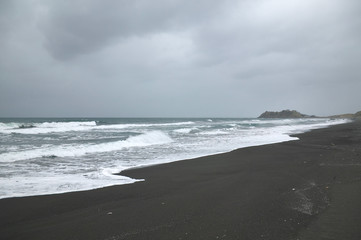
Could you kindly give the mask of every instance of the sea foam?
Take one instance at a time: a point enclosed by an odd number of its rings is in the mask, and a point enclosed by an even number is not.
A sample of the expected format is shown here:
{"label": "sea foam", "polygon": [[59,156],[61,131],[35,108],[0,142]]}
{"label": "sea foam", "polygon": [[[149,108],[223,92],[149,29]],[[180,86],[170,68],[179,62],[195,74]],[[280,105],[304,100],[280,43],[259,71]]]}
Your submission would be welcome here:
{"label": "sea foam", "polygon": [[214,118],[211,122],[207,119],[80,119],[46,119],[40,120],[28,119],[11,122],[0,121],[0,198],[46,194],[85,190],[121,184],[139,181],[115,174],[125,169],[146,166],[231,151],[237,148],[289,141],[298,139],[289,135],[305,132],[314,129],[347,122],[347,120],[335,119],[220,119]]}
{"label": "sea foam", "polygon": [[0,126],[0,133],[9,133],[30,134],[37,134],[54,133],[58,132],[79,131],[83,131],[88,130],[97,125],[95,121],[90,121],[88,122],[55,122],[33,123],[10,123],[4,124],[3,122]]}
{"label": "sea foam", "polygon": [[137,147],[143,147],[151,145],[164,144],[169,143],[173,141],[167,134],[160,131],[151,131],[136,136],[132,136],[124,140],[117,141],[105,143],[95,144],[81,144],[83,145],[75,144],[77,145],[66,144],[58,146],[53,146],[41,147],[34,149],[22,151],[11,152],[0,154],[0,162],[11,162],[30,159],[42,157],[47,157],[51,156],[51,158],[58,157],[71,157],[82,156],[87,154],[103,152],[107,152],[119,150],[126,148]]}
{"label": "sea foam", "polygon": [[16,123],[12,122],[8,123],[0,123],[0,133],[4,133],[11,134],[9,133],[28,134],[38,134],[55,133],[75,131],[103,130],[110,129],[110,130],[119,129],[121,130],[126,129],[137,128],[156,127],[179,126],[192,124],[195,122],[189,121],[184,122],[166,123],[153,123],[123,124],[117,124],[97,125],[96,121],[82,121],[78,122],[54,122],[32,123]]}

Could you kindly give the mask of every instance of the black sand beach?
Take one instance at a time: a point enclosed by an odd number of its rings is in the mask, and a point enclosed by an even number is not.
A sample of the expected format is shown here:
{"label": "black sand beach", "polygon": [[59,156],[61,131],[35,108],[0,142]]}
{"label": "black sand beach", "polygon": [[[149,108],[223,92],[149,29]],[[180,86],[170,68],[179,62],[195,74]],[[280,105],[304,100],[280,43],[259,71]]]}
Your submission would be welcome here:
{"label": "black sand beach", "polygon": [[361,121],[350,123],[312,131],[298,136],[301,140],[240,149],[228,153],[126,171],[123,175],[146,180],[134,184],[110,187],[96,190],[55,195],[5,199],[0,200],[0,239],[93,239],[106,240],[129,239],[173,240],[184,239],[247,239],[251,240],[264,239],[284,240],[293,239],[340,239],[344,240],[361,239]]}

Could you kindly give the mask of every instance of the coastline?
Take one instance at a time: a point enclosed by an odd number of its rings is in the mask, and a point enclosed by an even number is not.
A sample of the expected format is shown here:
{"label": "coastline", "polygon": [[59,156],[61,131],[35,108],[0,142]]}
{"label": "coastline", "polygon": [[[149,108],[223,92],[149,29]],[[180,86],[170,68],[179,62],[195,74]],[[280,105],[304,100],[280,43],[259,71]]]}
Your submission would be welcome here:
{"label": "coastline", "polygon": [[361,219],[356,213],[361,211],[360,195],[361,191],[361,121],[356,121],[295,135],[301,140],[238,149],[231,152],[147,167],[128,170],[120,174],[145,181],[127,185],[121,185],[88,191],[42,196],[0,199],[0,236],[5,239],[324,239],[361,239]]}

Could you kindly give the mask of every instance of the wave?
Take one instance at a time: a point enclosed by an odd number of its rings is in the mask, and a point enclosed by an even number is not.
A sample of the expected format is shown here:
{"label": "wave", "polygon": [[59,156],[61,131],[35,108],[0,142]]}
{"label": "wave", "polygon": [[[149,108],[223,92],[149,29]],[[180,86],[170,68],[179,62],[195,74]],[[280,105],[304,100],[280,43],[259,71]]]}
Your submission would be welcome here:
{"label": "wave", "polygon": [[153,127],[172,126],[178,126],[194,124],[194,122],[190,121],[188,121],[186,122],[165,123],[152,123],[146,124],[148,123],[140,124],[113,124],[103,125],[99,125],[94,129],[122,129],[129,128],[148,127]]}
{"label": "wave", "polygon": [[37,158],[43,157],[44,158],[67,157],[73,157],[82,156],[88,154],[115,151],[120,150],[126,148],[139,147],[143,147],[153,145],[165,144],[170,143],[173,141],[167,134],[160,131],[151,131],[136,136],[132,136],[124,140],[112,142],[97,144],[68,145],[53,146],[22,151],[16,152],[11,152],[0,154],[0,162],[12,162]]}
{"label": "wave", "polygon": [[140,181],[144,179],[134,179],[127,177],[113,174],[120,171],[116,169],[99,169],[83,174],[72,174],[52,172],[46,172],[31,174],[25,177],[22,175],[9,178],[4,178],[1,180],[0,191],[0,199],[12,197],[17,197],[41,195],[62,193],[88,190],[110,186],[121,184],[129,184]]}
{"label": "wave", "polygon": [[[0,146],[0,160],[2,167],[0,173],[3,177],[0,186],[0,198],[22,196],[57,193],[93,189],[113,185],[130,183],[139,181],[114,174],[125,169],[198,157],[218,153],[230,151],[237,148],[294,140],[298,139],[289,135],[295,133],[304,132],[314,128],[326,127],[330,125],[343,123],[349,120],[332,120],[328,119],[306,120],[255,120],[249,119],[241,120],[215,120],[211,123],[204,120],[192,122],[181,120],[172,123],[158,122],[147,122],[150,124],[141,124],[129,121],[124,123],[135,123],[125,125],[118,122],[106,126],[129,128],[125,131],[121,130],[108,134],[107,130],[97,130],[84,136],[78,132],[69,133],[71,141],[56,134],[47,136],[39,135],[24,136],[5,134],[0,134],[0,139],[5,144]],[[104,125],[98,125],[94,126],[94,122],[48,122],[48,126],[24,121],[24,123],[0,123],[0,131],[32,131],[38,128],[46,127],[74,129],[84,128],[93,130]],[[33,124],[35,128],[23,129],[16,129],[23,124]],[[62,143],[62,145],[51,145],[51,143]],[[47,144],[40,147],[41,142]],[[128,135],[126,139],[120,138]],[[171,137],[164,132],[169,132]],[[155,148],[151,146],[158,144]],[[55,139],[59,141],[51,141]]]}
{"label": "wave", "polygon": [[195,131],[199,129],[197,128],[179,128],[181,129],[176,129],[172,131],[179,134],[188,134],[192,132],[193,131]]}
{"label": "wave", "polygon": [[211,135],[209,136],[213,135],[215,136],[217,135],[221,135],[229,133],[230,132],[227,132],[222,130],[216,129],[218,130],[206,131],[198,133],[198,135]]}
{"label": "wave", "polygon": [[81,131],[88,130],[97,125],[95,121],[89,121],[87,122],[52,122],[34,123],[28,124],[30,123],[0,123],[0,133],[10,133],[31,134],[39,134],[59,132],[76,131]]}
{"label": "wave", "polygon": [[177,126],[195,124],[191,121],[184,122],[164,123],[136,124],[117,124],[97,125],[97,121],[91,121],[85,122],[79,121],[81,122],[54,122],[32,123],[17,123],[13,122],[9,123],[0,123],[0,133],[5,133],[9,134],[13,133],[26,134],[42,134],[63,132],[78,131],[102,130],[111,129],[124,129],[131,128],[152,127],[173,126]]}

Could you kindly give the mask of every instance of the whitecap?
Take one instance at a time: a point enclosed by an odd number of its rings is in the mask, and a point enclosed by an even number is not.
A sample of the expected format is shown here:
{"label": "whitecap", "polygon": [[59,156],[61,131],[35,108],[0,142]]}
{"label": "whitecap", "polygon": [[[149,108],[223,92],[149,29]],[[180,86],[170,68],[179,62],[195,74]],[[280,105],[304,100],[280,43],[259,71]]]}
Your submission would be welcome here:
{"label": "whitecap", "polygon": [[48,146],[29,150],[13,152],[9,152],[0,154],[0,162],[11,162],[30,159],[35,158],[46,156],[70,157],[80,156],[93,153],[106,152],[114,151],[119,150],[126,148],[137,147],[143,147],[153,145],[164,144],[169,143],[173,141],[166,133],[159,131],[151,131],[136,136],[132,136],[124,140],[117,141],[105,143],[95,144],[91,144],[73,145],[69,144],[57,146]]}
{"label": "whitecap", "polygon": [[21,126],[25,126],[24,123],[11,123],[3,124],[3,122],[0,126],[0,132],[4,133],[8,133],[31,134],[40,134],[60,132],[77,131],[82,131],[89,130],[96,126],[96,122],[94,121],[89,121],[87,122],[53,122],[33,123],[31,124],[32,128],[21,128]]}

